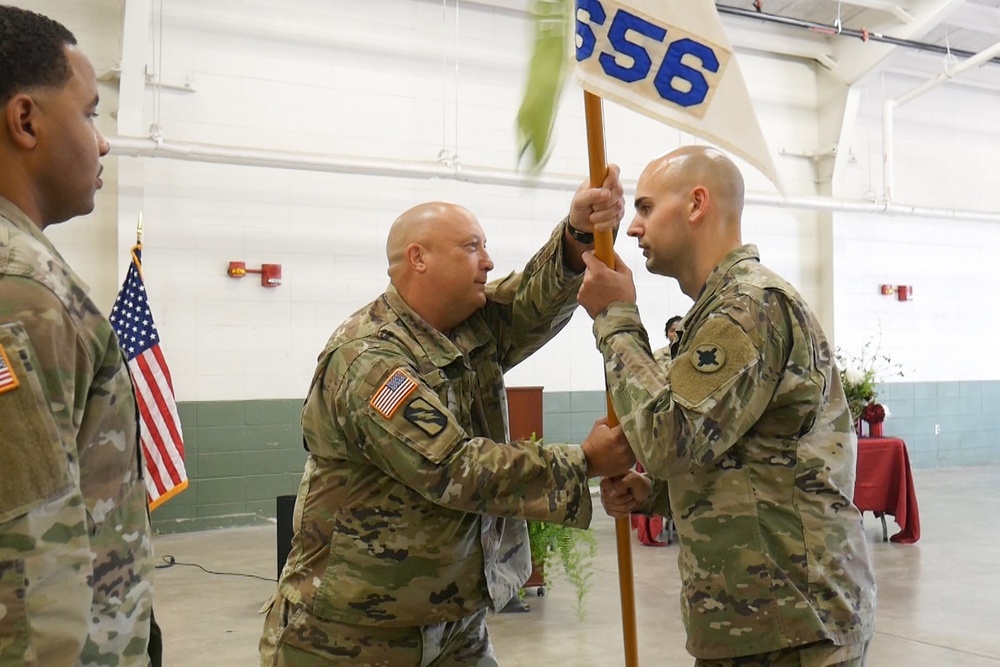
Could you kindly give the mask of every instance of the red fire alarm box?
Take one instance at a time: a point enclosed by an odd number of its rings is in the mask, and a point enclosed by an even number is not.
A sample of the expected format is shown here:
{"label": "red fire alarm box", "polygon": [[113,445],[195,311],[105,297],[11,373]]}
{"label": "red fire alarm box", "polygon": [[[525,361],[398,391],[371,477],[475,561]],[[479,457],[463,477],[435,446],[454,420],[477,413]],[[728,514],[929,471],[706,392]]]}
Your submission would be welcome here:
{"label": "red fire alarm box", "polygon": [[261,271],[261,282],[263,287],[278,287],[281,283],[281,264],[263,264]]}
{"label": "red fire alarm box", "polygon": [[898,285],[897,288],[897,301],[911,301],[913,298],[913,291],[912,286],[908,285]]}

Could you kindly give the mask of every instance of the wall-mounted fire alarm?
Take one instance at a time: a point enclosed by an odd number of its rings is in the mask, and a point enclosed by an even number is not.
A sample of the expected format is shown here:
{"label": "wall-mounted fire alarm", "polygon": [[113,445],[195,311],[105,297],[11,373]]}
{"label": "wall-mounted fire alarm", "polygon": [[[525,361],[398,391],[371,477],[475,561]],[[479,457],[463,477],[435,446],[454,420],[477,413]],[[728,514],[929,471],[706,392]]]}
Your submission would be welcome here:
{"label": "wall-mounted fire alarm", "polygon": [[230,277],[239,279],[244,277],[249,273],[261,274],[261,286],[270,288],[280,286],[282,274],[280,264],[262,264],[261,269],[246,269],[246,262],[230,261],[227,273]]}
{"label": "wall-mounted fire alarm", "polygon": [[897,301],[909,301],[913,300],[913,290],[912,286],[908,285],[899,285],[896,290],[897,294]]}

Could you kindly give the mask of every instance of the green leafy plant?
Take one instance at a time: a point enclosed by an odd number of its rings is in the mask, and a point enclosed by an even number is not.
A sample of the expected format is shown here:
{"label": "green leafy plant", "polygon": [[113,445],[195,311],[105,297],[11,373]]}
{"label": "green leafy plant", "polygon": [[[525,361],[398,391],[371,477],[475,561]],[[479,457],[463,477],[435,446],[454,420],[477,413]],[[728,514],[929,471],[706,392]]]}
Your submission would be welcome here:
{"label": "green leafy plant", "polygon": [[889,354],[881,352],[880,339],[868,339],[862,346],[859,355],[848,355],[838,348],[836,358],[841,380],[847,399],[852,419],[856,421],[861,418],[865,407],[874,401],[878,394],[878,384],[888,377],[904,377],[901,365],[893,362]]}
{"label": "green leafy plant", "polygon": [[[579,620],[583,621],[585,617],[584,601],[590,589],[590,582],[593,572],[593,559],[596,554],[596,537],[588,530],[576,529],[558,524],[540,521],[528,521],[527,524],[532,565],[544,577],[550,577],[556,573],[555,564],[561,565],[561,572],[573,585],[577,596],[576,613]],[[530,440],[533,444],[542,442],[533,431]],[[546,584],[552,583],[546,579]]]}
{"label": "green leafy plant", "polygon": [[[593,574],[593,559],[596,554],[596,539],[589,530],[583,530],[541,521],[528,521],[528,528],[531,556],[533,565],[541,570],[546,578],[553,576],[557,571],[555,565],[559,564],[560,576],[565,576],[574,587],[577,600],[575,609],[579,620],[585,620],[585,600],[590,588],[590,580]],[[547,584],[552,582],[547,578]]]}

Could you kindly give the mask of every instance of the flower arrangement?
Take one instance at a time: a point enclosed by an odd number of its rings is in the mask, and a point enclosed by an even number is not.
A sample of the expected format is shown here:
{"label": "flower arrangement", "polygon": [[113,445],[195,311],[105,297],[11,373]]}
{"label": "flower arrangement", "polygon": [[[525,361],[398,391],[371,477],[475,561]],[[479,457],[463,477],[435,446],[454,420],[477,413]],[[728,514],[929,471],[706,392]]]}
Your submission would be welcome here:
{"label": "flower arrangement", "polygon": [[[870,423],[881,423],[887,417],[884,407],[875,403],[878,383],[889,377],[903,377],[902,368],[898,363],[894,363],[889,355],[880,351],[880,341],[870,339],[863,344],[859,355],[847,357],[839,348],[836,357],[841,380],[853,420],[864,419]],[[878,420],[874,421],[865,416],[865,410],[871,407],[870,415]]]}
{"label": "flower arrangement", "polygon": [[886,411],[883,405],[877,403],[871,402],[864,407],[861,413],[861,418],[870,424],[882,423],[886,417]]}

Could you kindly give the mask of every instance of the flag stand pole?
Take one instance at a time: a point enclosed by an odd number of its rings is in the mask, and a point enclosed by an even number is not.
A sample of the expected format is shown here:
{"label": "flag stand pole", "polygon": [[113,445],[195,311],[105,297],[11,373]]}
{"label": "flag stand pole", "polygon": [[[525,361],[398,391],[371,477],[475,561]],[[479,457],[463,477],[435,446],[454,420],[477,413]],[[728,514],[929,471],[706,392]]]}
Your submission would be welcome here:
{"label": "flag stand pole", "polygon": [[[619,580],[626,667],[638,667],[638,655],[633,566],[631,546],[631,520],[627,517],[615,519]],[[608,169],[606,157],[602,101],[600,97],[585,91],[584,96],[589,162],[590,183],[592,187],[599,187],[607,177]],[[606,265],[614,269],[613,236],[611,230],[595,233],[595,256]],[[614,427],[619,423],[608,392],[606,396],[608,425]]]}
{"label": "flag stand pole", "polygon": [[140,212],[138,218],[137,227],[136,231],[137,237],[136,245],[140,246],[142,245],[143,227],[143,219],[142,212]]}

